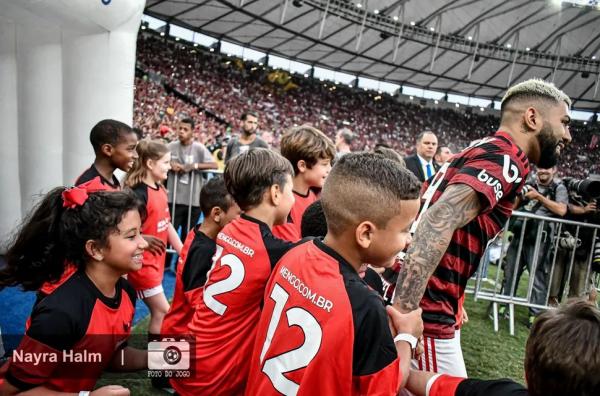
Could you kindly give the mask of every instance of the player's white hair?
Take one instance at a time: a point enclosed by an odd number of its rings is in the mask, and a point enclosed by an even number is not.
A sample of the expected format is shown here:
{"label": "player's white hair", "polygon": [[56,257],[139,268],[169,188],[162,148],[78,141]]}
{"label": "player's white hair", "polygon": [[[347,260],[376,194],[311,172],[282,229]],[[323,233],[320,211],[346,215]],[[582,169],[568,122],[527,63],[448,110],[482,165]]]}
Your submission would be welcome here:
{"label": "player's white hair", "polygon": [[539,98],[544,98],[552,100],[558,103],[565,102],[570,108],[572,104],[571,100],[568,95],[556,87],[553,83],[547,82],[541,79],[534,78],[522,82],[509,88],[502,100],[502,108],[510,99],[518,97]]}

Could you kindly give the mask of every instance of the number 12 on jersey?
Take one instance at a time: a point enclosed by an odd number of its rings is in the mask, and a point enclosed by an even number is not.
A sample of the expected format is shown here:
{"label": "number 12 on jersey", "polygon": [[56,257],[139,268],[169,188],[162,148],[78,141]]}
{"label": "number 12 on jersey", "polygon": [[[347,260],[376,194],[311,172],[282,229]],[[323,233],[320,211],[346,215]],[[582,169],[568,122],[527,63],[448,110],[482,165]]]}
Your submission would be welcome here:
{"label": "number 12 on jersey", "polygon": [[304,343],[297,348],[270,358],[263,362],[265,356],[272,343],[289,295],[279,284],[275,283],[270,297],[275,303],[260,357],[260,362],[262,366],[262,370],[268,377],[277,391],[288,396],[297,394],[300,385],[287,378],[284,374],[306,367],[316,355],[320,348],[322,337],[322,330],[317,320],[307,311],[300,307],[291,307],[285,310],[288,327],[298,326],[304,334]]}

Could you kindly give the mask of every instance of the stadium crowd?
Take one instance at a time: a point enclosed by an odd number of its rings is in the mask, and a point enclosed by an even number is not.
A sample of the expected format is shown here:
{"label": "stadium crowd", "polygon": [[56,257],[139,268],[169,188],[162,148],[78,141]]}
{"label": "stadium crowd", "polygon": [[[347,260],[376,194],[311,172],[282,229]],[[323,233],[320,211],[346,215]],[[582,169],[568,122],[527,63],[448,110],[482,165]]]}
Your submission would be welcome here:
{"label": "stadium crowd", "polygon": [[[276,146],[280,135],[286,128],[306,123],[314,126],[333,138],[337,130],[347,126],[358,136],[353,144],[354,149],[372,149],[377,143],[383,143],[404,155],[413,154],[415,137],[424,130],[434,130],[442,146],[452,144],[455,152],[464,148],[472,141],[488,136],[496,130],[500,120],[495,115],[481,113],[477,107],[468,112],[464,106],[460,110],[425,107],[417,103],[399,101],[391,95],[351,88],[345,85],[294,75],[292,88],[269,80],[270,70],[252,62],[231,58],[150,34],[141,34],[138,40],[138,65],[141,70],[136,82],[134,126],[142,130],[145,135],[173,140],[175,127],[174,121],[178,115],[186,114],[195,120],[199,141],[209,146],[219,142],[238,124],[240,112],[246,109],[255,109],[260,115],[259,129],[273,132]],[[581,177],[600,172],[600,152],[597,141],[591,145],[593,134],[600,135],[600,122],[588,123],[574,122],[572,126],[573,144],[565,150],[559,166],[559,175]],[[184,94],[180,97],[168,92],[165,86]]]}

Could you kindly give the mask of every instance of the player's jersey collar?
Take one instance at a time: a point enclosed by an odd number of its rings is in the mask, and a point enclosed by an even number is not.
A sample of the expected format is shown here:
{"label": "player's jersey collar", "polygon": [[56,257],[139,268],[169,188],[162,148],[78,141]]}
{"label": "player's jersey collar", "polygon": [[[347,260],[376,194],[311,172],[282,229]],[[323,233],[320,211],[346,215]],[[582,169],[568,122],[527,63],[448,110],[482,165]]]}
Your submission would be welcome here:
{"label": "player's jersey collar", "polygon": [[258,226],[267,227],[268,230],[269,229],[268,225],[262,221],[250,216],[249,216],[243,212],[240,216],[240,218],[254,223],[260,225]]}
{"label": "player's jersey collar", "polygon": [[351,268],[353,272],[357,274],[357,272],[351,264],[343,257],[333,249],[326,245],[321,238],[316,238],[312,240],[316,246],[325,253],[343,265]]}
{"label": "player's jersey collar", "polygon": [[311,189],[309,188],[306,194],[302,194],[294,190],[292,191],[295,195],[300,197],[305,198],[309,197],[311,194]]}
{"label": "player's jersey collar", "polygon": [[112,188],[116,189],[120,189],[120,183],[113,173],[112,180],[110,180],[106,179],[98,170],[95,165],[96,164],[92,164],[91,168],[93,174],[100,178],[100,181],[104,184],[109,186]]}
{"label": "player's jersey collar", "polygon": [[527,156],[523,150],[516,144],[512,136],[508,133],[504,131],[500,130],[494,134],[494,137],[498,138],[504,141],[509,144],[515,156],[521,160],[523,164],[524,169],[527,170],[529,169],[529,161]]}

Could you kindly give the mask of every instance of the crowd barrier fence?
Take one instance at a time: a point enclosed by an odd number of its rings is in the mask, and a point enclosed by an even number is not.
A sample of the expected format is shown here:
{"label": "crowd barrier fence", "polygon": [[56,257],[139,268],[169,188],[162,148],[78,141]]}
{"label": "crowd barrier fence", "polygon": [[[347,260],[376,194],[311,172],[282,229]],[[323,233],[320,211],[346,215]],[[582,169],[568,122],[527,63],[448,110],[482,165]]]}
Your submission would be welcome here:
{"label": "crowd barrier fence", "polygon": [[[554,274],[558,266],[565,263],[557,261],[559,251],[563,250],[561,257],[568,257],[568,266],[564,268],[566,276],[560,284],[564,284],[561,301],[568,299],[571,280],[573,275],[577,249],[587,250],[583,293],[589,293],[592,287],[597,288],[598,279],[594,282],[591,277],[592,267],[592,261],[594,254],[594,243],[598,235],[599,225],[541,216],[526,212],[515,211],[503,229],[503,233],[509,230],[509,224],[514,224],[515,220],[522,220],[522,225],[511,242],[503,236],[500,248],[501,253],[498,263],[495,280],[484,279],[484,267],[490,263],[483,263],[487,256],[483,258],[475,275],[475,286],[467,291],[474,294],[475,300],[483,300],[491,302],[494,330],[499,331],[499,307],[503,305],[508,308],[509,331],[512,336],[515,332],[515,306],[529,307],[535,309],[544,310],[552,308],[549,302],[552,283]],[[536,227],[532,258],[532,262],[528,264],[529,279],[524,297],[518,295],[518,278],[517,274],[523,263],[521,263],[524,244],[529,243],[526,239],[526,231],[528,223]],[[549,271],[545,277],[547,281],[544,301],[533,301],[535,277],[538,270]],[[592,233],[591,246],[582,246],[580,237],[582,229],[589,229]],[[515,262],[510,264],[507,260],[507,243],[516,244],[517,248]],[[566,235],[563,231],[566,226],[576,227],[574,235]],[[509,290],[504,290],[502,285],[507,283],[504,277],[510,276],[511,281]],[[511,267],[513,273],[507,273],[505,269]],[[547,267],[539,269],[540,264]],[[532,238],[528,238],[530,243]]]}
{"label": "crowd barrier fence", "polygon": [[[191,177],[190,186],[190,191],[188,201],[187,224],[187,230],[190,230],[196,223],[199,219],[191,219],[192,214],[194,185],[196,177]],[[179,175],[178,173],[174,173],[174,179],[173,188],[174,188],[171,206],[171,213],[172,219],[175,215],[175,213],[177,194],[177,190]],[[194,172],[198,172],[202,174],[204,183],[213,177],[218,174],[222,174],[222,171],[214,169],[210,170],[192,171]],[[166,251],[171,254],[176,254],[176,251],[169,245]],[[166,264],[169,266],[169,263]],[[182,241],[182,243],[186,241]]]}

